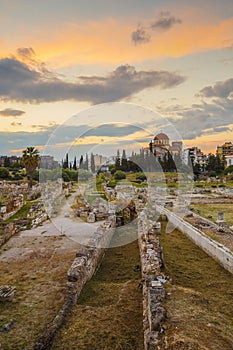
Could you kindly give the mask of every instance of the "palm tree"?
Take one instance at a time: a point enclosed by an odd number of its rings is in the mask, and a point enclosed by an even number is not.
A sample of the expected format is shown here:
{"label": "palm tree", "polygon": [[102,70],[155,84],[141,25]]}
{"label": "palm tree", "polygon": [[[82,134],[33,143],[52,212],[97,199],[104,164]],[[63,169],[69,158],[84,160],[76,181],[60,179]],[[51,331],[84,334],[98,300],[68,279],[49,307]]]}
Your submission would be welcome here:
{"label": "palm tree", "polygon": [[30,180],[29,183],[29,187],[32,188],[33,174],[35,170],[39,164],[40,160],[39,152],[36,148],[32,147],[27,147],[27,149],[23,151],[22,160],[22,162],[25,167],[25,168]]}

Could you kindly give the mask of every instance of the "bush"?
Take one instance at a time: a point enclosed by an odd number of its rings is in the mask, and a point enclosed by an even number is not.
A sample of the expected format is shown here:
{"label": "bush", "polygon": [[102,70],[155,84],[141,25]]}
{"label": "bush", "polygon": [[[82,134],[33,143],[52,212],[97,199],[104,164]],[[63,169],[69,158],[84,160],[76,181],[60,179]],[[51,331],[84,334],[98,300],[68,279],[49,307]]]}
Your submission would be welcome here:
{"label": "bush", "polygon": [[92,174],[90,171],[82,169],[81,169],[79,170],[78,171],[78,180],[81,181],[87,181],[94,176]]}
{"label": "bush", "polygon": [[125,172],[124,172],[120,170],[119,170],[117,171],[116,171],[114,175],[116,181],[117,180],[121,180],[126,178],[126,176]]}
{"label": "bush", "polygon": [[110,164],[112,165],[109,165],[109,171],[110,171],[112,175],[116,172],[116,169],[114,164]]}
{"label": "bush", "polygon": [[147,178],[146,175],[142,172],[138,173],[136,175],[136,180],[144,181],[148,179]]}
{"label": "bush", "polygon": [[62,177],[64,181],[64,182],[68,182],[71,181],[69,174],[68,175],[67,171],[63,171],[62,169]]}
{"label": "bush", "polygon": [[113,178],[111,178],[108,184],[108,187],[112,187],[112,188],[116,186],[116,180]]}
{"label": "bush", "polygon": [[0,167],[0,177],[1,179],[5,179],[9,177],[9,170],[8,169],[4,167]]}
{"label": "bush", "polygon": [[233,165],[231,165],[227,167],[224,171],[224,175],[230,174],[233,173]]}
{"label": "bush", "polygon": [[215,171],[211,171],[209,174],[209,177],[216,177],[217,175]]}

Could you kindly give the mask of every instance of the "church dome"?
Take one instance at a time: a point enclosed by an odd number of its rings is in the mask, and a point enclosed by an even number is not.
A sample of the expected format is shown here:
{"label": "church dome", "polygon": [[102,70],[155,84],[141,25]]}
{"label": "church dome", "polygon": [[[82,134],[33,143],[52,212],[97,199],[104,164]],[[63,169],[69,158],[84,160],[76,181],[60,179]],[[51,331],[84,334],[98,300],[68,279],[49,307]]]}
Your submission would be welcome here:
{"label": "church dome", "polygon": [[157,134],[154,138],[154,140],[169,140],[169,138],[166,134],[162,133]]}

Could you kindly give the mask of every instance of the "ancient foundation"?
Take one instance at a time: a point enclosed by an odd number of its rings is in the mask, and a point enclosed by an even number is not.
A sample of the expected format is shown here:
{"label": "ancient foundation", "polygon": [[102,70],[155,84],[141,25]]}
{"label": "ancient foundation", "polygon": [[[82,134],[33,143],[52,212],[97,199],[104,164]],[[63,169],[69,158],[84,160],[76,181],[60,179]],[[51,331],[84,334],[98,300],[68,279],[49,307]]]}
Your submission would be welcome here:
{"label": "ancient foundation", "polygon": [[209,255],[217,261],[227,270],[233,274],[233,253],[226,247],[212,239],[206,235],[201,231],[191,225],[172,212],[160,206],[155,205],[155,210],[161,214],[165,214],[170,223],[179,230],[186,235],[196,244],[202,249]]}
{"label": "ancient foundation", "polygon": [[93,235],[92,240],[88,242],[87,246],[83,247],[76,253],[76,257],[67,273],[67,284],[65,302],[54,319],[51,324],[49,324],[41,336],[35,343],[34,350],[47,350],[51,348],[55,336],[64,323],[66,317],[69,313],[73,305],[76,301],[81,292],[84,285],[93,275],[98,267],[102,259],[105,249],[103,248],[108,246],[115,230],[115,224],[116,220],[115,216],[112,216],[101,225]]}
{"label": "ancient foundation", "polygon": [[161,267],[163,266],[162,250],[159,244],[159,240],[155,233],[143,219],[139,219],[138,225],[139,243],[142,273],[143,295],[143,318],[144,340],[144,346],[145,350],[150,350],[159,348],[163,340],[162,341],[161,333],[163,333],[163,324],[166,319],[166,311],[163,305],[163,300],[165,296],[165,290],[162,284],[167,281],[161,271]]}

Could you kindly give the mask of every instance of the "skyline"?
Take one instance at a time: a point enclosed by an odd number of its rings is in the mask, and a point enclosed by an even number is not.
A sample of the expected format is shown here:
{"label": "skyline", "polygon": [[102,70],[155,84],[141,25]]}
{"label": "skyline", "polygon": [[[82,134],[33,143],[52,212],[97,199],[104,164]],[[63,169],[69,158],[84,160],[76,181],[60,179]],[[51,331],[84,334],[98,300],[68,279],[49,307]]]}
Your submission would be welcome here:
{"label": "skyline", "polygon": [[[190,1],[156,1],[147,0],[143,2],[129,0],[117,2],[103,0],[93,3],[77,1],[43,1],[35,5],[28,1],[5,1],[1,2],[0,69],[0,144],[1,154],[13,154],[30,145],[42,148],[47,142],[51,133],[60,125],[64,125],[67,132],[66,122],[72,117],[97,104],[116,102],[136,104],[159,113],[164,117],[177,129],[186,146],[199,146],[204,153],[213,152],[218,144],[233,140],[233,120],[232,116],[233,98],[233,4],[226,0],[221,2],[212,0],[203,4],[199,1],[194,4]],[[141,144],[146,143],[145,132],[135,135],[130,128],[122,128],[120,137],[118,128],[110,126],[102,135],[92,135],[81,141],[86,143],[103,139],[120,144],[123,136],[132,142],[140,140]],[[72,133],[60,135],[59,143],[73,143],[75,139]],[[135,124],[140,122],[151,130],[151,119],[143,115]],[[112,123],[112,116],[103,116],[106,122]],[[127,112],[123,111],[119,118],[121,122]]]}

